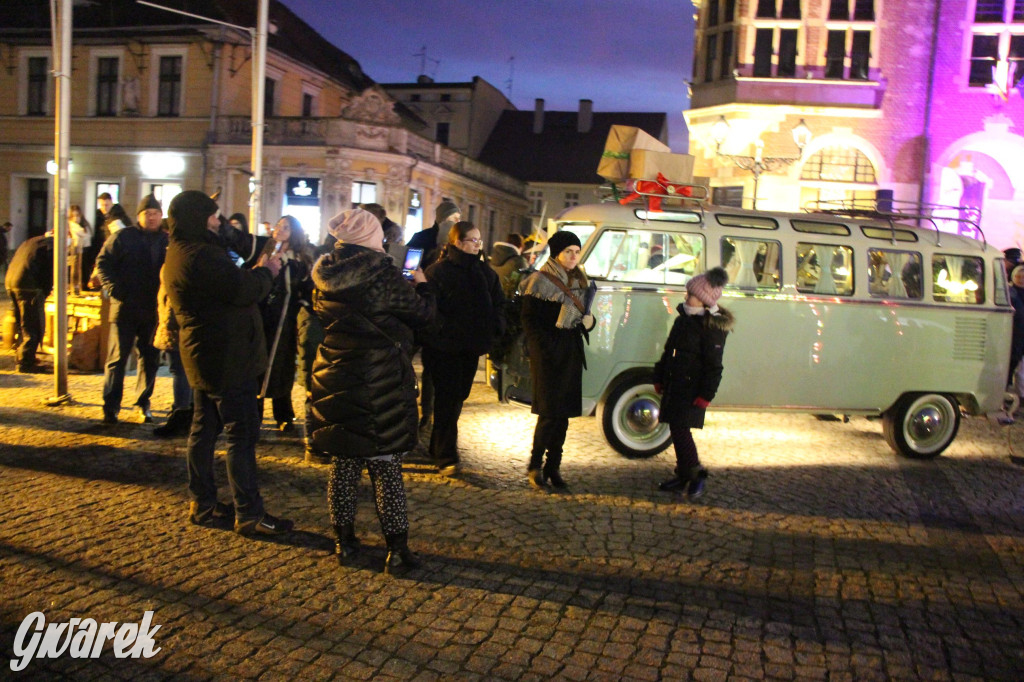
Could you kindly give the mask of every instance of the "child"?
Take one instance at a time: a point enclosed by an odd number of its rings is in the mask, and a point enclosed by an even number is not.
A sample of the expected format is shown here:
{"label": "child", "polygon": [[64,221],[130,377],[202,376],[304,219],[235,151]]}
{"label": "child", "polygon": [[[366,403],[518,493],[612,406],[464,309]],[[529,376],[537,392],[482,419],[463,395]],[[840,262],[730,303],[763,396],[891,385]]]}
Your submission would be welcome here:
{"label": "child", "polygon": [[729,312],[716,304],[729,277],[723,268],[717,267],[693,278],[687,284],[687,300],[676,308],[680,314],[672,327],[661,358],[654,368],[654,384],[656,392],[663,395],[659,421],[669,425],[676,453],[675,476],[661,483],[660,489],[666,491],[686,491],[690,500],[696,499],[704,495],[707,472],[701,465],[690,428],[703,428],[706,409],[715,396],[723,371],[722,358],[727,334],[732,329],[734,318]]}

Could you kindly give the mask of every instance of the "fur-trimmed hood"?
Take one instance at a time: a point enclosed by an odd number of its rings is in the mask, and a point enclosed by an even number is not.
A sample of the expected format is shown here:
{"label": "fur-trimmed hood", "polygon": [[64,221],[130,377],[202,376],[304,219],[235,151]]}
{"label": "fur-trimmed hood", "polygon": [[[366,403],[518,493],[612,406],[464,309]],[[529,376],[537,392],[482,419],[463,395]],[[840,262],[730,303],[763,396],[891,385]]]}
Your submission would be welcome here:
{"label": "fur-trimmed hood", "polygon": [[392,256],[359,245],[338,243],[333,251],[321,257],[313,267],[312,278],[316,288],[327,294],[342,294],[348,291],[353,291],[372,284],[388,268],[395,268]]}
{"label": "fur-trimmed hood", "polygon": [[[707,324],[713,328],[726,332],[732,331],[735,323],[735,319],[732,313],[727,309],[719,305],[716,312],[712,314],[711,309],[705,308],[704,316],[708,318]],[[677,306],[677,312],[681,315],[686,315],[683,302]]]}

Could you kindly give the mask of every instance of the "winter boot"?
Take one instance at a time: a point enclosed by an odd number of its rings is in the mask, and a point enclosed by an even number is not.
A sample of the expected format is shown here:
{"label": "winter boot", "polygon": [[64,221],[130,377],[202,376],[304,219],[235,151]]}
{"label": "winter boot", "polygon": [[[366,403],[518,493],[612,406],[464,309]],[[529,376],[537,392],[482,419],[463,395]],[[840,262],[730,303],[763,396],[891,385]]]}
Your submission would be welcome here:
{"label": "winter boot", "polygon": [[709,472],[704,468],[699,466],[691,469],[689,473],[689,481],[687,487],[687,495],[690,500],[695,500],[701,497],[705,494],[705,482]]}
{"label": "winter boot", "polygon": [[408,570],[418,568],[421,564],[420,560],[408,547],[408,533],[406,532],[386,537],[388,552],[385,563],[384,573],[388,575],[400,575]]}
{"label": "winter boot", "polygon": [[337,538],[336,543],[336,553],[339,563],[345,565],[352,559],[359,554],[361,546],[358,538],[354,532],[354,523],[350,522],[339,526],[334,526],[334,530]]}
{"label": "winter boot", "polygon": [[193,410],[189,409],[179,409],[173,411],[166,422],[164,424],[153,429],[153,435],[158,438],[167,438],[184,436],[189,434],[193,417]]}

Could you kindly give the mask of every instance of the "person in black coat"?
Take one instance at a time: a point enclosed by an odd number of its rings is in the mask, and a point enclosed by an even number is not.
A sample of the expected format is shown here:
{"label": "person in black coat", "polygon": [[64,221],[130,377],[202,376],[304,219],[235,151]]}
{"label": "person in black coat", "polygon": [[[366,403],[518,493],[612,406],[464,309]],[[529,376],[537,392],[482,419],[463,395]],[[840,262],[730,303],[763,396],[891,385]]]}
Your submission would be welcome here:
{"label": "person in black coat", "polygon": [[580,239],[570,231],[559,231],[548,240],[550,257],[539,270],[533,273],[521,284],[522,300],[521,316],[528,347],[533,391],[532,412],[538,416],[528,470],[529,481],[535,488],[544,489],[549,484],[556,488],[565,488],[566,484],[560,475],[560,467],[569,418],[580,416],[582,412],[582,375],[584,364],[584,332],[592,323],[592,317],[585,312],[585,301],[589,285],[588,279],[578,264],[581,253]]}
{"label": "person in black coat", "polygon": [[676,308],[680,315],[673,324],[661,358],[654,366],[654,390],[662,395],[659,422],[669,424],[676,455],[675,476],[661,483],[660,489],[666,491],[685,491],[691,500],[704,494],[707,471],[700,463],[696,447],[690,429],[703,427],[706,409],[716,395],[723,371],[723,354],[727,335],[734,325],[733,315],[717,304],[729,276],[722,267],[716,267],[687,281],[687,300]]}
{"label": "person in black coat", "polygon": [[[267,354],[258,302],[268,294],[282,263],[276,257],[266,258],[254,270],[240,270],[230,256],[219,232],[218,204],[200,191],[188,190],[175,196],[169,208],[170,239],[163,276],[165,289],[179,329],[179,351],[193,393],[194,411],[187,449],[188,487],[191,500],[188,520],[197,525],[211,525],[234,516],[234,531],[244,535],[275,535],[292,530],[293,522],[266,514],[258,486],[255,447],[259,433],[258,390],[257,377],[266,370]],[[218,502],[213,469],[215,443],[222,430],[227,433],[227,468],[234,506]]]}
{"label": "person in black coat", "polygon": [[425,370],[432,376],[434,389],[433,429],[429,449],[430,455],[443,475],[452,475],[457,472],[459,460],[457,447],[459,418],[464,402],[469,396],[481,355],[487,352],[505,330],[504,297],[497,274],[481,258],[481,232],[470,221],[460,221],[450,229],[442,257],[424,272],[436,293],[438,313],[433,329],[424,336],[423,361]]}
{"label": "person in black coat", "polygon": [[271,239],[264,245],[263,256],[278,254],[284,266],[275,278],[270,295],[260,304],[268,350],[271,355],[261,389],[261,398],[271,398],[273,416],[279,431],[293,433],[295,413],[292,403],[292,390],[295,383],[298,351],[298,317],[300,309],[311,305],[312,287],[310,272],[313,264],[312,247],[308,244],[304,230],[298,220],[291,216],[284,216],[273,227]]}
{"label": "person in black coat", "polygon": [[5,287],[11,302],[16,327],[19,331],[20,342],[16,350],[17,371],[24,373],[38,373],[47,371],[35,356],[44,336],[45,324],[45,302],[53,287],[54,241],[52,234],[27,239],[17,248],[5,275]]}
{"label": "person in black coat", "polygon": [[434,297],[421,270],[414,271],[413,283],[405,279],[383,248],[383,232],[379,222],[371,213],[359,208],[344,211],[329,221],[329,229],[338,241],[333,251],[319,258],[313,270],[314,308],[325,333],[314,363],[311,383],[312,419],[307,427],[314,449],[333,458],[328,487],[330,517],[336,533],[338,558],[343,564],[360,550],[354,530],[358,482],[365,462],[373,484],[378,517],[389,550],[384,569],[388,572],[417,566],[418,558],[408,549],[408,522],[401,459],[417,445],[416,379],[411,360],[414,329],[427,325],[435,315]]}
{"label": "person in black coat", "polygon": [[125,369],[133,345],[138,352],[139,366],[137,374],[134,404],[142,420],[148,423],[153,421],[150,405],[159,366],[159,352],[152,344],[158,320],[157,296],[160,286],[160,270],[164,262],[169,236],[160,229],[163,218],[162,207],[152,194],[141,199],[137,211],[138,224],[120,229],[107,240],[96,260],[96,269],[105,294],[110,300],[110,328],[104,377],[103,402],[103,422],[110,425],[117,422],[122,400]]}

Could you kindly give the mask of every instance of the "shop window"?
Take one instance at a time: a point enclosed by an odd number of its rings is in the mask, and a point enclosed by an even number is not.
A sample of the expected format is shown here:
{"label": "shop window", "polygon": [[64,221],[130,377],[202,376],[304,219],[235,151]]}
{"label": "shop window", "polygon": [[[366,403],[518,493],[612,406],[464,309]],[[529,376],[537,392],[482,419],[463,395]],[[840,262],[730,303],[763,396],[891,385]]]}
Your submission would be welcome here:
{"label": "shop window", "polygon": [[938,302],[965,304],[973,305],[983,303],[985,299],[984,284],[984,264],[981,258],[964,256],[937,254],[932,256],[932,271],[933,297]]}
{"label": "shop window", "polygon": [[728,237],[721,239],[721,263],[729,275],[728,287],[747,290],[766,290],[777,291],[781,288],[780,265],[780,257],[781,244],[773,240],[758,240]]}
{"label": "shop window", "polygon": [[848,296],[853,294],[853,249],[847,246],[800,242],[797,246],[796,260],[797,264],[797,272],[796,283],[798,292],[811,294]]}
{"label": "shop window", "polygon": [[922,258],[920,253],[872,248],[868,250],[869,268],[869,294],[873,297],[889,299],[921,299],[923,294],[922,279]]}

